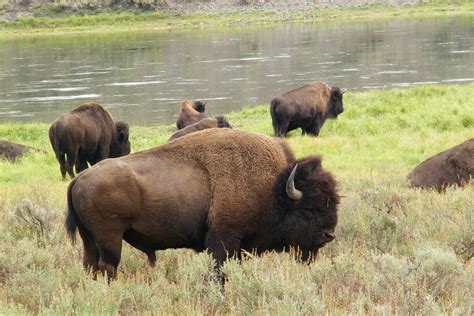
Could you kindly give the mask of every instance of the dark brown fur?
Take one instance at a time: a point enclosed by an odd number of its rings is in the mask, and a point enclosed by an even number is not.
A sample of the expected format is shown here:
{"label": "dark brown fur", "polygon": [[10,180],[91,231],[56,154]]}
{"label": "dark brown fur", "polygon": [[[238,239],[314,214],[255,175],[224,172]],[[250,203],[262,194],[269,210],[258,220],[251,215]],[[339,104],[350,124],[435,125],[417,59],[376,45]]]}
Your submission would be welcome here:
{"label": "dark brown fur", "polygon": [[333,88],[322,82],[314,82],[274,97],[271,102],[270,110],[275,137],[286,136],[288,132],[301,127],[303,135],[307,133],[317,137],[326,119],[334,119],[343,112],[343,104],[342,97],[343,93],[340,88],[334,87]]}
{"label": "dark brown fur", "polygon": [[27,152],[32,151],[42,151],[42,150],[24,145],[11,142],[4,140],[0,140],[0,158],[7,159],[5,160],[15,161]]}
{"label": "dark brown fur", "polygon": [[[84,264],[87,269],[104,272],[113,277],[120,260],[122,238],[136,248],[146,253],[151,263],[155,262],[155,250],[171,248],[191,248],[197,251],[207,250],[213,255],[219,267],[228,256],[240,256],[242,250],[261,252],[269,250],[286,251],[291,247],[298,247],[304,260],[315,257],[319,248],[334,238],[339,200],[336,188],[336,183],[331,174],[323,170],[318,157],[309,157],[296,161],[286,145],[262,134],[215,128],[193,133],[158,147],[116,159],[103,161],[82,173],[71,182],[68,189],[68,214],[66,220],[66,230],[73,240],[77,228],[84,243]],[[296,188],[303,192],[303,197],[296,201],[288,198],[285,188],[290,172],[298,162],[295,180]]]}
{"label": "dark brown fur", "polygon": [[196,101],[184,100],[181,104],[181,108],[176,124],[177,128],[180,129],[195,123],[208,116],[204,113],[205,109],[205,103],[200,101]]}
{"label": "dark brown fur", "polygon": [[408,176],[409,182],[413,187],[428,188],[435,188],[440,192],[444,192],[447,186],[454,185],[463,186],[470,182],[474,176],[474,137],[462,143],[425,160],[413,169]]}
{"label": "dark brown fur", "polygon": [[176,132],[170,137],[168,141],[181,137],[188,134],[196,132],[202,130],[212,128],[232,128],[223,115],[217,115],[213,117],[204,118],[199,121],[180,130]]}
{"label": "dark brown fur", "polygon": [[68,113],[62,115],[53,122],[49,130],[49,138],[57,159],[60,165],[60,170],[64,180],[67,172],[72,179],[74,176],[73,165],[77,174],[88,167],[87,163],[94,164],[106,158],[112,158],[130,154],[130,148],[128,124],[123,122],[114,123],[113,119],[108,111],[100,105],[96,103],[86,103]]}

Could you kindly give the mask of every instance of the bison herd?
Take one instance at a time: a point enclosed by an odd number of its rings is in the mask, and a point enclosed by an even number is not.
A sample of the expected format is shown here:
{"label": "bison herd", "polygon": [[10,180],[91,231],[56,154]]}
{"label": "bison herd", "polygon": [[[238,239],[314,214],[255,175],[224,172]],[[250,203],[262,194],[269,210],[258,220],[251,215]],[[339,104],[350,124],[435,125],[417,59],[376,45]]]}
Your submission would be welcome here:
{"label": "bison herd", "polygon": [[[131,154],[128,123],[114,121],[109,111],[97,103],[86,103],[56,119],[49,128],[49,138],[63,178],[68,174],[72,179],[67,191],[67,203],[66,230],[73,241],[78,230],[83,243],[84,267],[95,275],[99,272],[115,278],[121,255],[122,239],[145,253],[152,265],[156,262],[155,251],[170,248],[186,248],[209,252],[215,260],[217,271],[228,257],[240,258],[243,251],[260,253],[268,250],[281,251],[296,249],[297,258],[306,262],[316,257],[319,249],[335,238],[338,206],[340,199],[334,177],[322,167],[320,157],[310,156],[297,160],[284,140],[255,133],[233,130],[223,114],[212,117],[205,114],[205,102],[183,100],[176,124],[178,129],[164,145]],[[345,91],[321,82],[315,82],[276,96],[271,100],[270,111],[275,136],[280,137],[299,127],[303,134],[318,135],[326,119],[336,119],[343,111],[343,95]],[[462,186],[470,182],[474,174],[474,138],[420,163],[409,175],[408,179],[412,186],[424,188],[433,187],[442,192],[450,184]],[[10,145],[10,150],[21,152],[29,149]]]}

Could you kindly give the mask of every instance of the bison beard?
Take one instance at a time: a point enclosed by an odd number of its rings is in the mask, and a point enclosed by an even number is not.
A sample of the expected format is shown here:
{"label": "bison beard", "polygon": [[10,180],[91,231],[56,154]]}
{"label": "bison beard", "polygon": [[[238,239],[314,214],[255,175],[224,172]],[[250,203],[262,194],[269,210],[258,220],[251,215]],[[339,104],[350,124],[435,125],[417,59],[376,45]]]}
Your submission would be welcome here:
{"label": "bison beard", "polygon": [[319,157],[308,157],[295,161],[290,150],[283,142],[260,134],[224,129],[213,128],[189,134],[159,147],[116,159],[103,161],[82,173],[71,182],[68,188],[68,212],[65,225],[69,235],[73,241],[77,229],[80,234],[84,248],[84,266],[95,274],[99,271],[113,278],[120,260],[122,239],[148,255],[150,263],[155,263],[155,250],[174,248],[189,248],[199,251],[206,250],[212,254],[219,268],[228,256],[240,256],[242,250],[260,253],[268,250],[287,251],[292,247],[300,249],[304,260],[316,255],[319,249],[334,238],[339,200],[336,188],[336,183],[331,174],[323,170]]}

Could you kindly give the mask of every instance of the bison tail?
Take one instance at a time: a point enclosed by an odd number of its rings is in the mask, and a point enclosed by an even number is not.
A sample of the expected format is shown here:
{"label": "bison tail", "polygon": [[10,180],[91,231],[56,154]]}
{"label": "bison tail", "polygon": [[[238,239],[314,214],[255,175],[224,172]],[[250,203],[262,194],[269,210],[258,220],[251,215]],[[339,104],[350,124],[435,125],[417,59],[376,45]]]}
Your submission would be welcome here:
{"label": "bison tail", "polygon": [[278,116],[276,113],[276,108],[278,105],[278,101],[272,99],[270,107],[270,112],[272,120],[272,124],[274,131],[274,136],[279,136],[280,123],[278,117]]}
{"label": "bison tail", "polygon": [[77,217],[72,200],[71,190],[75,182],[75,180],[73,180],[68,187],[67,194],[67,213],[65,221],[65,227],[68,235],[72,243],[74,244],[76,239],[77,221]]}

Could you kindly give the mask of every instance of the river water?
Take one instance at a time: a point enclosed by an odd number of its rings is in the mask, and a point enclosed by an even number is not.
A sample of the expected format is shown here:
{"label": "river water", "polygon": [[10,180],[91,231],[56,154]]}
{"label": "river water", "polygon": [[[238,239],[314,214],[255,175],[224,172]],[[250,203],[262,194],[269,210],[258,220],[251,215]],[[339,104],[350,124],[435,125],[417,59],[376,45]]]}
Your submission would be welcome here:
{"label": "river water", "polygon": [[209,29],[173,32],[34,37],[0,41],[0,122],[51,122],[58,116],[85,102],[94,101],[105,105],[117,120],[124,120],[134,124],[169,124],[174,122],[182,99],[207,100],[207,109],[211,114],[226,113],[250,106],[269,103],[273,96],[311,81],[325,81],[331,85],[354,91],[446,83],[466,83],[474,81],[474,17],[457,17],[451,18],[362,21],[297,24],[218,30]]}

